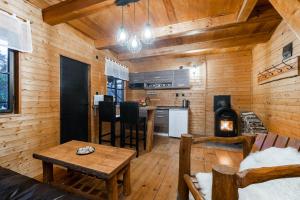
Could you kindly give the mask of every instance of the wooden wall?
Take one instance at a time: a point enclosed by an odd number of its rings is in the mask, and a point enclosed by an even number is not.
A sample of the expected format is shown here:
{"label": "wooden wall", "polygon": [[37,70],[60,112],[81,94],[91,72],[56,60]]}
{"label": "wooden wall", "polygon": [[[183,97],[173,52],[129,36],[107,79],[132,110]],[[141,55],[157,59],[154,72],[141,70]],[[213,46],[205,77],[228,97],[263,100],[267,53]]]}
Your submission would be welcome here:
{"label": "wooden wall", "polygon": [[300,77],[286,79],[262,85],[258,85],[257,80],[257,74],[264,69],[281,62],[282,58],[282,47],[293,41],[294,49],[294,56],[300,56],[300,41],[286,23],[282,22],[274,33],[271,39],[267,43],[256,46],[253,51],[253,77],[252,81],[253,85],[253,110],[263,121],[269,130],[290,136],[294,136],[300,137]]}
{"label": "wooden wall", "polygon": [[[174,57],[170,56],[166,57],[150,58],[133,62],[130,70],[134,72],[151,71],[173,69],[178,69],[180,65],[190,69],[194,63],[198,66],[196,74],[191,73],[191,88],[187,90],[157,90],[149,91],[156,93],[150,95],[145,91],[127,89],[127,100],[137,100],[149,95],[153,105],[172,106],[181,106],[182,99],[186,98],[191,101],[190,109],[189,132],[193,134],[208,135],[214,135],[214,128],[213,95],[232,95],[232,107],[238,112],[251,110],[251,74],[252,56],[251,51],[242,51],[240,52],[235,52],[214,54],[205,56],[183,57]],[[184,94],[184,97],[181,96],[176,98],[176,93]]]}
{"label": "wooden wall", "polygon": [[[32,21],[33,54],[20,53],[21,111],[20,114],[12,115],[0,115],[0,166],[7,167],[18,172],[31,176],[35,176],[41,173],[41,162],[37,161],[32,158],[32,153],[39,150],[59,144],[60,136],[60,122],[59,118],[60,108],[60,75],[60,55],[62,55],[90,64],[90,98],[97,91],[102,92],[106,92],[106,80],[103,74],[104,70],[104,56],[113,56],[108,52],[103,52],[95,49],[93,41],[67,25],[60,25],[52,27],[42,22],[41,10],[23,1],[0,1],[0,7],[7,11],[25,19]],[[90,107],[90,127],[91,125],[90,137],[92,141],[97,141],[97,121]],[[100,59],[95,59],[97,54]]]}

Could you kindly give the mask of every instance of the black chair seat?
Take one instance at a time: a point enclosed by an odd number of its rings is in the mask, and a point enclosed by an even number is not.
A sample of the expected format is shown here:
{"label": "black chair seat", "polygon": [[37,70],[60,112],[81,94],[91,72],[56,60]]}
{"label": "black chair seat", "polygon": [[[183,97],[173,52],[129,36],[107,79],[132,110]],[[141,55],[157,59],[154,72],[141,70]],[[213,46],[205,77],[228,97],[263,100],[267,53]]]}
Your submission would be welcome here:
{"label": "black chair seat", "polygon": [[[115,126],[116,122],[120,121],[120,116],[117,116],[114,102],[110,101],[105,101],[103,102],[99,102],[99,143],[102,144],[102,142],[110,142],[112,146],[115,146],[116,135],[115,132]],[[102,123],[104,122],[108,122],[111,124],[111,128],[109,133],[103,133],[102,128]],[[103,137],[108,136],[106,135],[111,135],[110,140],[104,140]]]}
{"label": "black chair seat", "polygon": [[[147,128],[146,117],[140,117],[139,114],[139,104],[136,102],[124,102],[120,104],[120,110],[121,118],[120,116],[121,128],[121,147],[123,147],[126,145],[130,145],[130,147],[136,146],[137,156],[138,158],[139,152],[139,143],[140,139],[139,134],[140,125],[142,125],[143,135],[142,139],[144,142],[144,149],[146,149],[146,130]],[[126,128],[130,128],[130,132],[129,139],[130,137],[130,142],[129,144],[125,142],[127,137],[126,134]],[[133,137],[133,129],[135,129],[135,137]],[[135,144],[133,144],[133,140],[135,140]]]}
{"label": "black chair seat", "polygon": [[13,171],[0,167],[0,199],[7,200],[53,200],[57,199],[62,200],[82,200],[86,199],[76,196],[55,188],[49,185],[41,183],[33,179],[17,173]]}

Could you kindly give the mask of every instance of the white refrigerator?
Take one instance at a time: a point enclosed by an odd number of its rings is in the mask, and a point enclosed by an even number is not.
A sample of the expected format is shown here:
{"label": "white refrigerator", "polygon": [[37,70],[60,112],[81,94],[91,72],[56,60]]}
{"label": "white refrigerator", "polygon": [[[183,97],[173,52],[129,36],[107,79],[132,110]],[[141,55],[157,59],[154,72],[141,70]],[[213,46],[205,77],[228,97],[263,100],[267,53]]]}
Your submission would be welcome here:
{"label": "white refrigerator", "polygon": [[180,138],[181,136],[181,134],[187,134],[188,132],[188,109],[180,108],[178,109],[170,109],[169,112],[169,137],[173,137]]}

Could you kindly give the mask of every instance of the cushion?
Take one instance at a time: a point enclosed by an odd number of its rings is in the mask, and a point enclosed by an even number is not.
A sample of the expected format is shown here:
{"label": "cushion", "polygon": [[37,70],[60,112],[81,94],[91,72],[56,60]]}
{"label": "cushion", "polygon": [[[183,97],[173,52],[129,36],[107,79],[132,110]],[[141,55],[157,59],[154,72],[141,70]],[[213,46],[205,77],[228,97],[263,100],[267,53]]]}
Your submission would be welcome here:
{"label": "cushion", "polygon": [[70,194],[55,188],[49,185],[41,183],[33,179],[17,173],[13,171],[0,167],[0,199],[6,200],[39,200],[37,199],[44,200],[81,200],[85,199]]}
{"label": "cushion", "polygon": [[[239,190],[239,200],[280,200],[284,199],[287,200],[299,200],[300,194],[300,178],[286,178],[282,179],[278,179],[269,181],[262,183],[249,185],[248,187]],[[300,153],[295,149],[290,147],[286,148],[280,148],[272,147],[262,151],[251,154],[241,162],[240,171],[253,168],[280,166],[287,165],[300,164]],[[211,200],[212,182],[212,173],[197,173],[196,177],[204,195],[205,200]]]}

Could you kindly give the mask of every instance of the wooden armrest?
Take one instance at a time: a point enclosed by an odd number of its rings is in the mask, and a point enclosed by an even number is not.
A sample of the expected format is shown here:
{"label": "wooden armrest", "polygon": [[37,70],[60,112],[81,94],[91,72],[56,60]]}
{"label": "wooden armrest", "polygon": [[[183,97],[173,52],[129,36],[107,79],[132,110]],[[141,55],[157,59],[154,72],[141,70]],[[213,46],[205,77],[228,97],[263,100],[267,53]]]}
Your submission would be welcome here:
{"label": "wooden armrest", "polygon": [[246,158],[250,153],[253,145],[255,141],[255,136],[253,135],[242,135],[244,136],[232,137],[199,137],[193,138],[193,144],[201,143],[210,142],[222,143],[227,144],[242,143],[243,145],[243,157]]}
{"label": "wooden armrest", "polygon": [[184,175],[184,179],[189,189],[189,190],[192,194],[195,200],[204,200],[204,199],[195,186],[190,176],[186,174]]}
{"label": "wooden armrest", "polygon": [[245,138],[245,136],[231,137],[215,137],[211,136],[213,137],[199,137],[193,138],[193,144],[209,142],[213,142],[229,144],[237,143],[241,143],[244,142]]}
{"label": "wooden armrest", "polygon": [[243,188],[248,186],[252,184],[265,182],[271,180],[282,178],[285,178],[300,177],[300,165],[285,165],[287,166],[268,167],[252,169],[245,170],[241,172],[237,173],[237,183],[239,188]]}
{"label": "wooden armrest", "polygon": [[237,169],[224,165],[215,165],[217,166],[213,166],[212,173],[213,178],[212,189],[212,200],[238,200],[238,189],[236,181],[236,175]]}

